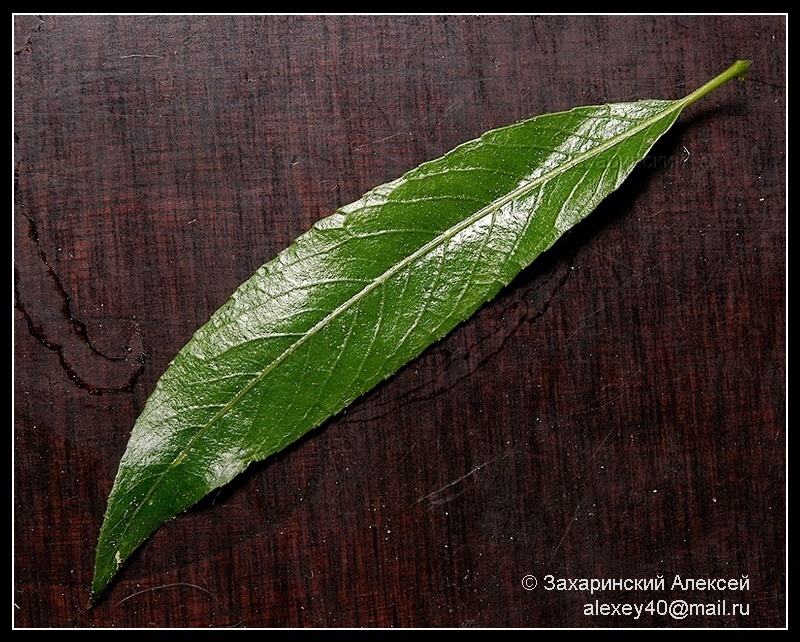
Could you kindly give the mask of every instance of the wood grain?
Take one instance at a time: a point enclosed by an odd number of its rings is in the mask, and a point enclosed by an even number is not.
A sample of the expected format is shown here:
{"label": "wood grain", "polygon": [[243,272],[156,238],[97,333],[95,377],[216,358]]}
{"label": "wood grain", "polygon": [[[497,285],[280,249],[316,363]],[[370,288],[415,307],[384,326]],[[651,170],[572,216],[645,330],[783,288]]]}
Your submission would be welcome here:
{"label": "wood grain", "polygon": [[[785,509],[786,25],[785,16],[627,17],[577,16],[17,16],[15,25],[14,404],[14,627],[783,627],[786,623]],[[577,105],[650,97],[679,98],[739,58],[754,60],[747,81],[726,86],[690,109],[622,188],[471,320],[333,421],[163,528],[140,550],[97,607],[86,610],[96,540],[114,474],[136,416],[172,356],[242,281],[318,219],[368,190],[494,126]],[[748,614],[671,617],[584,616],[585,605],[680,599],[698,603],[747,604]],[[666,579],[664,590],[547,591],[547,575],[560,579]],[[749,579],[749,590],[683,590],[672,587],[676,575],[697,579]],[[521,587],[527,573],[540,580],[533,592]]]}

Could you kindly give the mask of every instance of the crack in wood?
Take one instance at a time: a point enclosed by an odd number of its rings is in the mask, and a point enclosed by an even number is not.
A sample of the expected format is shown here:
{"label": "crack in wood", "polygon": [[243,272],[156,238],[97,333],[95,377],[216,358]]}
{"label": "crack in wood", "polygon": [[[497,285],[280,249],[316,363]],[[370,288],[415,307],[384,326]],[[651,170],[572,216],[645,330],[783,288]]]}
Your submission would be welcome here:
{"label": "crack in wood", "polygon": [[[131,324],[124,357],[108,356],[96,348],[91,341],[85,323],[73,315],[69,295],[42,249],[38,230],[34,221],[26,214],[22,213],[28,223],[27,235],[18,229],[18,258],[14,267],[15,281],[14,286],[15,306],[25,319],[29,333],[46,348],[56,353],[63,369],[76,386],[93,394],[131,391],[144,370],[146,360],[139,324]],[[27,267],[24,271],[19,268],[18,262]]]}
{"label": "crack in wood", "polygon": [[38,21],[35,28],[31,29],[23,45],[14,51],[14,55],[19,55],[23,53],[32,53],[32,44],[35,35],[43,31],[44,21],[40,15],[36,15],[35,18]]}

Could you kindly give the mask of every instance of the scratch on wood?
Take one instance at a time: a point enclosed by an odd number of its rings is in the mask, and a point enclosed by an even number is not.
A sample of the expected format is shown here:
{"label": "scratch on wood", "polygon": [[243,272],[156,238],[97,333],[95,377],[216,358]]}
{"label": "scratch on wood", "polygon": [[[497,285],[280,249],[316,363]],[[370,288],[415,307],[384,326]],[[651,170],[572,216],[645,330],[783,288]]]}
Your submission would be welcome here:
{"label": "scratch on wood", "polygon": [[391,139],[395,138],[399,136],[408,135],[410,136],[412,134],[405,132],[398,132],[362,144],[355,147],[354,150],[360,150],[372,145],[384,142]]}
{"label": "scratch on wood", "polygon": [[129,54],[120,56],[120,59],[137,58],[164,58],[164,55],[146,54]]}
{"label": "scratch on wood", "polygon": [[142,594],[158,590],[176,587],[186,587],[198,590],[210,595],[212,595],[211,591],[203,587],[194,584],[183,582],[176,582],[178,583],[165,584],[152,587],[135,592],[119,601],[115,606],[118,606],[130,599]]}
{"label": "scratch on wood", "polygon": [[566,527],[558,543],[544,568],[549,568],[554,560],[557,553],[560,549],[568,534],[571,529],[573,524],[577,521],[580,506],[579,503],[576,507],[573,515]]}
{"label": "scratch on wood", "polygon": [[504,454],[500,454],[486,462],[474,468],[467,473],[438,489],[416,500],[417,504],[432,498],[443,491],[461,482],[483,468],[504,456]]}

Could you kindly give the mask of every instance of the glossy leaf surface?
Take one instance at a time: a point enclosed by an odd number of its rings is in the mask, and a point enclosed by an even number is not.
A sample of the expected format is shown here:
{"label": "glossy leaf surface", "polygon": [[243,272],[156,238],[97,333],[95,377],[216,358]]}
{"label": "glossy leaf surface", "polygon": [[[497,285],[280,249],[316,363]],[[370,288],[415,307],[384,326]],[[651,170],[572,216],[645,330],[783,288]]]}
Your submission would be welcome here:
{"label": "glossy leaf surface", "polygon": [[243,284],[180,351],[158,383],[135,426],[114,483],[98,545],[92,601],[103,592],[121,565],[157,528],[242,472],[249,464],[277,452],[342,409],[394,372],[468,317],[615,190],[688,104],[747,69],[747,63],[739,63],[682,101],[653,100],[585,107],[538,117],[487,133],[377,189],[319,222]]}

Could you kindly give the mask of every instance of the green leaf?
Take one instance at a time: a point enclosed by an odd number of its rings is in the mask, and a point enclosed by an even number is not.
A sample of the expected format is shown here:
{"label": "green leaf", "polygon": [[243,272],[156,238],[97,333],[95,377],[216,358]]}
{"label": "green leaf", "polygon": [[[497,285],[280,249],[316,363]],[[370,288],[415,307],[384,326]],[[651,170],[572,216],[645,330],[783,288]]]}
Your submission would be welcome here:
{"label": "green leaf", "polygon": [[245,470],[249,464],[277,452],[340,411],[466,319],[617,188],[686,106],[747,69],[750,63],[739,61],[719,76],[682,100],[654,100],[584,107],[538,117],[489,132],[369,193],[319,222],[244,283],[179,352],[158,383],[134,427],[111,493],[98,544],[91,600],[96,602],[122,564],[157,528]]}

